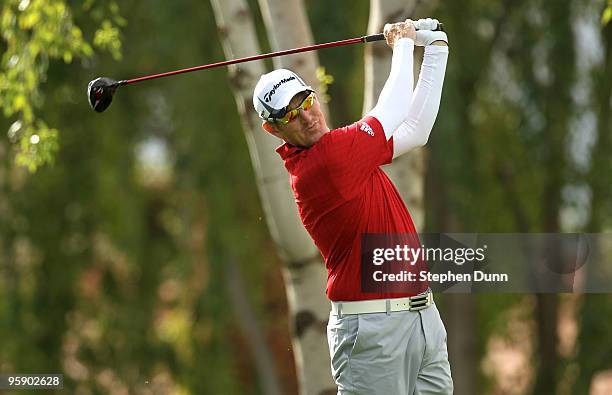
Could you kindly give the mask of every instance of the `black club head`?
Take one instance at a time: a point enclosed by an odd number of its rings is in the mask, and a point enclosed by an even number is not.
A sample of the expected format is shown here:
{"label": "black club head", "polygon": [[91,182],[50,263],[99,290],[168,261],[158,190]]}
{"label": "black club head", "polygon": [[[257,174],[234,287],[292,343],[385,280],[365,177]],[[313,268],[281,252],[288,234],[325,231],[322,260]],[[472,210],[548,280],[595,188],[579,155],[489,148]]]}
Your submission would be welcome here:
{"label": "black club head", "polygon": [[100,77],[88,83],[88,98],[90,106],[97,112],[103,112],[111,104],[114,92],[120,84],[118,81],[105,77]]}

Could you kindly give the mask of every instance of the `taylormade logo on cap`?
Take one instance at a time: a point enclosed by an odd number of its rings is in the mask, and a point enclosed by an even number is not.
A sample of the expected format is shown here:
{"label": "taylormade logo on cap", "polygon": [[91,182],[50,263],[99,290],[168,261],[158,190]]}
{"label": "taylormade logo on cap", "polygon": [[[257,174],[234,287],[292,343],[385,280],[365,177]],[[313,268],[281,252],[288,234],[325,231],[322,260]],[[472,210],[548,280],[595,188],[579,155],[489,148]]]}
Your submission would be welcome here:
{"label": "taylormade logo on cap", "polygon": [[282,84],[289,81],[297,79],[293,75],[292,77],[283,79],[273,86],[272,90],[265,94],[264,97],[265,102],[270,102],[271,98],[271,96],[275,93],[277,88]]}
{"label": "taylormade logo on cap", "polygon": [[260,79],[255,87],[253,97],[253,105],[259,117],[265,120],[282,117],[285,113],[285,109],[295,94],[308,90],[312,91],[311,87],[305,84],[303,80],[298,75],[291,71],[286,69],[278,69],[266,74],[262,75]]}

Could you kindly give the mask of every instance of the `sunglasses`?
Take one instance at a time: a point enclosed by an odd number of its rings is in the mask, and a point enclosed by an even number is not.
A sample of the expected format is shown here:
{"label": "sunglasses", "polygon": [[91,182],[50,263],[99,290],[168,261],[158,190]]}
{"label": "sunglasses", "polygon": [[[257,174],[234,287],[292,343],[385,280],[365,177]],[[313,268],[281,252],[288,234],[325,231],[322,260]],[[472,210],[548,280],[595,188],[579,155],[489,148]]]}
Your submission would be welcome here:
{"label": "sunglasses", "polygon": [[285,125],[297,118],[301,110],[307,111],[313,106],[315,98],[314,92],[311,92],[302,102],[298,107],[294,109],[287,112],[283,117],[279,118],[275,118],[271,121]]}

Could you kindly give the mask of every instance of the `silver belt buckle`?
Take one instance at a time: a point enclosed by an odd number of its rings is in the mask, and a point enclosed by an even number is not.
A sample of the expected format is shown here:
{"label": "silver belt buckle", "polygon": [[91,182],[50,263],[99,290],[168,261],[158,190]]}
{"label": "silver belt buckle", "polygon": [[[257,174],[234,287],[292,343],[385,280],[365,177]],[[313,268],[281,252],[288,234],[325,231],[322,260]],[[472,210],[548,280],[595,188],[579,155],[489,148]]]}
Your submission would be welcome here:
{"label": "silver belt buckle", "polygon": [[410,296],[409,303],[409,311],[416,311],[424,309],[428,307],[429,307],[430,303],[431,292],[428,292],[423,295],[419,295],[411,297]]}

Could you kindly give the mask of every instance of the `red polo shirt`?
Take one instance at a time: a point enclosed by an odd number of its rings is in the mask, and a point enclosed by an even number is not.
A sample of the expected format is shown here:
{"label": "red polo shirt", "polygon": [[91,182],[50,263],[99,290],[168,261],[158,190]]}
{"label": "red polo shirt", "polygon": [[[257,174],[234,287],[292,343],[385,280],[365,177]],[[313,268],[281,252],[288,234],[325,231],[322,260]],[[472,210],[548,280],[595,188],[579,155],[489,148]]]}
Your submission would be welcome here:
{"label": "red polo shirt", "polygon": [[393,146],[392,138],[387,142],[382,126],[376,118],[369,116],[353,124],[333,130],[321,137],[319,141],[309,148],[305,148],[284,144],[277,149],[290,175],[290,181],[302,222],[322,254],[328,271],[326,294],[331,301],[345,301],[410,296],[416,293],[365,293],[361,291],[361,236],[366,233],[384,233],[389,234],[416,233],[411,217],[403,201],[395,187],[379,166],[392,162]]}

